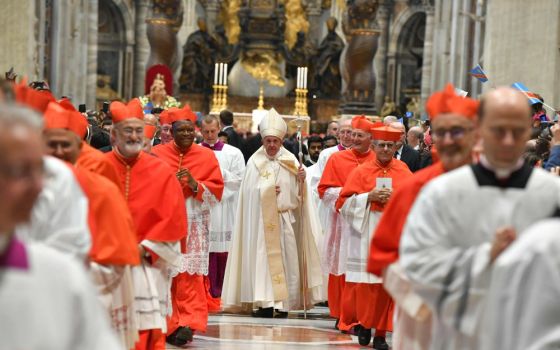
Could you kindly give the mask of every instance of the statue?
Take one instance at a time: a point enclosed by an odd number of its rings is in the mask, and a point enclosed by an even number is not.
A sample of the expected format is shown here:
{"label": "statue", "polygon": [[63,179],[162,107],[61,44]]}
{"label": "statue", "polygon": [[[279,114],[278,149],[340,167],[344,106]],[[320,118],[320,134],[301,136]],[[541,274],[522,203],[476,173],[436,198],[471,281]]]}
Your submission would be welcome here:
{"label": "statue", "polygon": [[344,43],[341,37],[335,31],[338,24],[337,18],[331,17],[326,22],[328,33],[317,50],[317,54],[313,60],[314,64],[313,89],[315,94],[322,97],[333,98],[339,98],[341,87],[341,75],[339,66],[340,62],[340,56],[344,48]]}
{"label": "statue", "polygon": [[172,96],[168,96],[165,88],[165,84],[163,75],[158,74],[154,79],[150,89],[149,95],[140,96],[139,99],[145,112],[151,112],[152,109],[157,108],[167,109],[173,107],[179,107],[180,105],[176,99]]}
{"label": "statue", "polygon": [[112,79],[110,75],[102,75],[98,75],[96,93],[96,99],[106,101],[120,100],[120,96],[117,91],[113,90],[111,86],[111,81]]}
{"label": "statue", "polygon": [[389,115],[395,114],[396,110],[396,106],[395,102],[392,101],[389,96],[385,96],[385,98],[384,103],[381,109],[380,114],[381,118],[383,118]]}
{"label": "statue", "polygon": [[406,107],[407,111],[413,113],[413,116],[419,116],[420,112],[418,97],[414,97],[407,103]]}
{"label": "statue", "polygon": [[218,62],[231,64],[237,60],[238,53],[235,45],[230,44],[229,40],[226,34],[225,27],[221,24],[216,26],[213,38],[216,44],[217,51],[216,52],[216,59]]}
{"label": "statue", "polygon": [[200,17],[197,22],[199,29],[190,35],[184,48],[184,55],[181,74],[179,81],[181,89],[188,92],[207,93],[211,93],[212,91],[214,65],[217,48],[216,41],[207,31],[206,21]]}
{"label": "statue", "polygon": [[283,47],[283,54],[286,61],[286,78],[291,79],[296,78],[297,72],[297,68],[303,66],[308,66],[314,54],[314,50],[310,44],[306,40],[305,32],[301,31],[297,33],[297,39],[294,45],[290,51],[285,44]]}

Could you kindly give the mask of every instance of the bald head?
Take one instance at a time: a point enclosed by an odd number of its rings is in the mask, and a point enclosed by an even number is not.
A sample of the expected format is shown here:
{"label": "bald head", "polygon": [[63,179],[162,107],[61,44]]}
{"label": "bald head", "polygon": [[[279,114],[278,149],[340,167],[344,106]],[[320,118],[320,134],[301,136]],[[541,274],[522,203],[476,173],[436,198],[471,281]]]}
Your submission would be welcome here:
{"label": "bald head", "polygon": [[410,146],[414,148],[418,146],[420,142],[423,138],[423,129],[419,126],[415,126],[411,128],[410,128],[407,134],[407,141]]}
{"label": "bald head", "polygon": [[510,87],[500,87],[485,94],[482,99],[479,110],[479,130],[482,141],[484,145],[484,154],[489,163],[497,169],[504,169],[508,170],[516,167],[520,160],[525,148],[526,142],[529,140],[531,131],[531,110],[527,97],[520,92]]}
{"label": "bald head", "polygon": [[405,131],[405,127],[402,123],[398,122],[393,122],[389,124],[390,127],[401,131],[402,132],[401,137],[401,138],[397,143],[397,149],[401,149],[399,148],[404,144],[405,136],[406,138]]}
{"label": "bald head", "polygon": [[[500,110],[506,110],[510,111],[514,109],[522,114],[525,114],[529,120],[532,114],[531,108],[527,98],[522,92],[510,87],[499,87],[492,90],[482,96],[479,111],[479,120],[481,120],[488,114],[491,114]],[[490,110],[490,113],[486,112]]]}
{"label": "bald head", "polygon": [[393,123],[398,121],[398,118],[395,116],[388,115],[390,116],[386,116],[383,120],[383,122],[385,125],[389,125]]}
{"label": "bald head", "polygon": [[156,126],[157,127],[159,123],[158,124],[158,120],[156,116],[152,114],[146,114],[143,119],[144,119],[145,124],[150,125]]}

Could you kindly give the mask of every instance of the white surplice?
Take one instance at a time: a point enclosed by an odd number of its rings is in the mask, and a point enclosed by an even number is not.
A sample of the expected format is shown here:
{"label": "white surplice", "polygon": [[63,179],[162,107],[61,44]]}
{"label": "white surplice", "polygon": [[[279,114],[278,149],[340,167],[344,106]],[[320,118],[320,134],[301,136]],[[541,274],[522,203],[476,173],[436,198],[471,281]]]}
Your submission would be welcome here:
{"label": "white surplice", "polygon": [[[337,214],[334,210],[334,203],[328,199],[324,201],[318,198],[318,192],[317,188],[326,165],[331,155],[339,151],[338,145],[336,146],[330,147],[321,151],[317,163],[314,165],[315,169],[311,174],[308,174],[312,191],[317,194],[318,201],[317,202],[317,212],[322,229],[325,235],[329,231],[330,226],[331,228],[333,217]],[[322,257],[322,261],[324,261],[324,249],[323,245],[319,245]],[[338,196],[338,191],[335,196],[331,196],[330,199],[334,198],[335,203]],[[328,268],[324,271],[328,272]]]}
{"label": "white surplice", "polygon": [[245,170],[245,162],[242,152],[237,148],[225,143],[221,151],[214,150],[214,154],[218,160],[224,183],[224,188],[221,201],[214,206],[210,212],[210,252],[229,252],[231,243],[232,232],[234,225],[238,199],[238,195]]}
{"label": "white surplice", "polygon": [[340,210],[340,214],[348,225],[344,225],[341,232],[343,237],[347,237],[347,248],[345,278],[346,282],[361,283],[380,283],[383,281],[376,276],[367,272],[367,262],[369,257],[370,245],[373,234],[381,216],[381,212],[370,210],[370,204],[367,193],[353,195],[347,198]]}
{"label": "white surplice", "polygon": [[481,169],[481,165],[465,166],[445,174],[433,180],[424,187],[411,210],[401,238],[400,251],[400,262],[413,285],[413,289],[429,306],[433,314],[432,349],[442,350],[455,349],[479,349],[482,317],[491,274],[490,249],[497,229],[504,226],[512,226],[518,233],[536,221],[550,215],[558,205],[560,197],[560,179],[540,169],[530,169],[524,165],[525,176],[515,176],[516,186],[504,188],[491,183],[481,183],[474,169]]}
{"label": "white surplice", "polygon": [[63,162],[53,157],[44,156],[45,176],[44,186],[33,208],[30,223],[21,225],[16,228],[16,236],[25,242],[34,241],[41,242],[63,252],[71,255],[81,260],[86,260],[91,247],[91,237],[88,224],[88,201],[70,168]]}
{"label": "white surplice", "polygon": [[285,311],[303,308],[302,281],[303,264],[301,260],[303,252],[307,259],[306,273],[308,290],[307,295],[308,306],[323,299],[322,276],[316,243],[319,233],[316,227],[311,226],[306,213],[310,211],[311,202],[307,195],[303,209],[302,233],[299,226],[301,201],[298,192],[298,183],[295,175],[279,164],[280,160],[292,162],[296,167],[300,165],[295,156],[282,147],[274,159],[267,158],[266,163],[267,170],[275,177],[276,184],[280,189],[277,199],[280,227],[282,260],[288,292],[288,300],[275,300],[268,260],[267,249],[265,242],[260,193],[261,177],[254,160],[255,157],[267,157],[262,146],[249,160],[241,187],[237,214],[231,250],[227,261],[222,294],[222,302],[224,306],[241,306],[248,303],[255,307],[271,307]]}
{"label": "white surplice", "polygon": [[140,265],[132,267],[132,277],[134,284],[134,289],[135,297],[134,306],[136,314],[136,320],[139,330],[160,329],[165,333],[167,328],[166,316],[171,314],[171,309],[170,290],[172,277],[177,275],[183,267],[183,257],[180,253],[180,249],[179,242],[159,242],[148,240],[144,240],[140,243],[145,247],[154,252],[159,257],[155,264],[150,264],[147,260],[142,260]]}
{"label": "white surplice", "polygon": [[74,350],[78,349],[99,350],[124,350],[111,329],[107,314],[97,298],[95,289],[81,263],[68,256],[40,243],[27,243],[25,247],[29,269],[0,268],[0,349],[53,350]]}
{"label": "white surplice", "polygon": [[560,270],[560,218],[555,218],[542,221],[532,226],[527,230],[521,233],[514,243],[503,252],[494,263],[485,319],[482,350],[544,350],[560,348]]}

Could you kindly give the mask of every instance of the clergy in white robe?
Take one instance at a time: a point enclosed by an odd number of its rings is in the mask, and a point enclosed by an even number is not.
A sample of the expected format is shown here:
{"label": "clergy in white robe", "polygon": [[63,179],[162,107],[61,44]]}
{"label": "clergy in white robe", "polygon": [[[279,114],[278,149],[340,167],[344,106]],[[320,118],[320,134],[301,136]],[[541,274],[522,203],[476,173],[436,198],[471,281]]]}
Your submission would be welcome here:
{"label": "clergy in white robe", "polygon": [[56,251],[42,243],[24,243],[14,236],[15,227],[31,220],[34,204],[39,197],[43,186],[44,174],[41,139],[41,118],[29,110],[19,107],[0,105],[0,186],[0,269],[0,340],[2,349],[57,350],[90,349],[121,349],[109,326],[108,320],[95,296],[95,289],[88,279],[88,275],[82,266],[83,262]]}
{"label": "clergy in white robe", "polygon": [[242,152],[237,148],[222,142],[218,139],[218,133],[220,130],[220,124],[218,119],[213,116],[208,116],[202,121],[201,130],[204,139],[201,145],[212,150],[218,161],[223,179],[224,185],[221,201],[213,206],[210,211],[209,226],[209,257],[208,276],[210,287],[210,293],[213,298],[217,298],[221,296],[223,281],[228,253],[230,249],[232,235],[237,207],[239,189],[242,181],[245,170],[245,162]]}
{"label": "clergy in white robe", "polygon": [[88,274],[78,261],[43,244],[33,242],[25,244],[14,238],[0,249],[0,273],[2,277],[0,283],[0,336],[2,349],[59,350],[89,349],[94,350],[124,350],[111,330],[106,312],[97,299],[96,288],[92,285]]}
{"label": "clergy in white robe", "polygon": [[485,320],[482,350],[495,350],[556,349],[560,348],[560,289],[560,218],[556,217],[539,222],[520,234],[518,239],[496,259],[492,274]]}
{"label": "clergy in white robe", "polygon": [[[430,349],[479,349],[481,334],[485,331],[482,327],[493,261],[514,240],[515,232],[519,233],[536,221],[550,216],[559,205],[560,185],[558,178],[540,169],[534,169],[524,164],[522,155],[531,130],[531,112],[525,96],[512,88],[497,88],[489,92],[483,97],[479,111],[478,131],[484,145],[484,151],[478,164],[464,166],[434,179],[423,188],[410,213],[401,238],[400,253],[402,266],[412,283],[413,290],[424,300],[433,313],[432,344]],[[444,132],[443,137],[461,137],[461,133],[451,129]]]}
{"label": "clergy in white robe", "polygon": [[44,156],[45,180],[43,189],[37,201],[35,202],[30,222],[20,225],[16,229],[16,235],[25,242],[34,241],[41,242],[63,252],[82,260],[86,259],[91,247],[91,236],[88,225],[88,202],[86,197],[68,165],[51,156]]}
{"label": "clergy in white robe", "polygon": [[223,306],[246,306],[266,308],[267,312],[259,315],[271,317],[274,309],[285,311],[312,307],[321,298],[322,276],[318,252],[316,245],[317,228],[310,225],[307,214],[311,203],[304,190],[302,203],[300,188],[305,173],[294,156],[280,145],[287,130],[286,124],[273,108],[260,124],[260,131],[263,138],[263,146],[249,159],[241,188],[232,246],[227,264],[222,295]]}

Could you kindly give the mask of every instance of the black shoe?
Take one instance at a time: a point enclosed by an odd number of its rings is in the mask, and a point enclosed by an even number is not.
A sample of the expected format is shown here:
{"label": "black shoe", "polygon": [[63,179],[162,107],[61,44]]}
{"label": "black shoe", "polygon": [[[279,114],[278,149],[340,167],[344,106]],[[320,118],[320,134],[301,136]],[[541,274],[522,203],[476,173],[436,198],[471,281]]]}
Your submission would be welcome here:
{"label": "black shoe", "polygon": [[371,340],[372,332],[371,334],[371,329],[365,329],[365,328],[361,326],[356,326],[359,327],[358,332],[357,332],[359,343],[360,345],[365,346],[369,345],[369,344]]}
{"label": "black shoe", "polygon": [[337,331],[338,330],[339,320],[340,319],[336,319],[334,327]]}
{"label": "black shoe", "polygon": [[380,350],[389,350],[389,346],[387,342],[386,341],[385,337],[377,336],[375,336],[373,342],[373,349]]}
{"label": "black shoe", "polygon": [[270,308],[260,308],[256,311],[252,312],[252,317],[267,318],[273,318],[274,314],[274,310],[273,307],[268,307]]}
{"label": "black shoe", "polygon": [[170,335],[166,336],[166,342],[174,346],[180,347],[184,346],[193,340],[193,334],[192,330],[188,327],[180,327],[172,333]]}
{"label": "black shoe", "polygon": [[288,312],[283,311],[275,310],[275,313],[274,318],[288,318]]}

